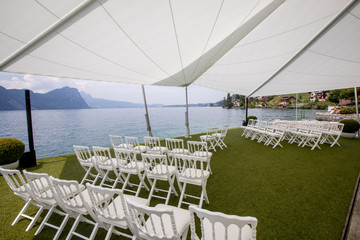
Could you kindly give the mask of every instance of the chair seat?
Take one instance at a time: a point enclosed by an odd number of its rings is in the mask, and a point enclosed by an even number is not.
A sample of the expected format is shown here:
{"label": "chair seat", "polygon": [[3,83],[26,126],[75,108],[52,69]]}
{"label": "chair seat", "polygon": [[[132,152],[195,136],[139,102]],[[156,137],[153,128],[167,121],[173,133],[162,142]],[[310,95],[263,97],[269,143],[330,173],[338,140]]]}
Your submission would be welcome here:
{"label": "chair seat", "polygon": [[[154,207],[160,209],[168,209],[173,211],[175,220],[176,228],[178,232],[181,235],[185,230],[189,224],[190,220],[190,214],[188,210],[183,209],[163,204],[158,204]],[[173,232],[170,217],[169,215],[163,215],[163,219],[165,235],[166,237],[170,237],[173,236]],[[155,217],[154,219],[153,217],[153,222],[155,227],[155,231],[157,234],[162,233],[162,228],[161,224],[160,219]],[[148,229],[150,234],[155,234],[153,231],[152,224],[150,219],[146,220],[146,225]],[[141,232],[140,233],[140,237],[145,237]]]}
{"label": "chair seat", "polygon": [[145,167],[144,168],[144,163],[140,161],[136,162],[132,162],[128,163],[125,167],[121,167],[120,165],[120,171],[125,173],[136,174],[137,172],[136,166],[138,167],[139,171],[144,171]]}
{"label": "chair seat", "polygon": [[[199,169],[187,168],[180,174],[179,179],[180,182],[184,182],[192,184],[201,185],[201,170]],[[203,175],[206,180],[210,175],[210,172],[206,170],[203,170]]]}
{"label": "chair seat", "polygon": [[214,140],[217,138],[215,136],[209,135],[202,135],[201,134],[200,139],[204,141],[209,140]]}
{"label": "chair seat", "polygon": [[[112,158],[107,160],[106,160],[99,163],[98,164],[99,168],[106,170],[112,170],[113,168],[112,166],[118,167],[119,166],[118,162],[116,158]],[[112,161],[112,165],[111,163]]]}
{"label": "chair seat", "polygon": [[147,151],[147,147],[142,145],[140,145],[133,148],[135,150],[140,150],[142,153]]}
{"label": "chair seat", "polygon": [[[112,216],[116,216],[115,215],[120,218],[124,218],[125,216],[123,209],[123,207],[120,196],[117,196],[109,206],[108,208],[109,210],[109,215],[106,217],[109,217],[109,218],[105,218],[101,216],[99,216],[99,220],[106,223],[112,224],[119,227],[124,229],[128,228],[128,226],[126,220],[120,220],[122,221],[116,220],[112,220],[108,219]],[[148,206],[150,204],[149,203],[148,199],[138,197],[130,195],[124,194],[125,198],[140,204]]]}
{"label": "chair seat", "polygon": [[172,148],[171,153],[176,154],[189,154],[189,150],[185,149],[177,148],[174,149],[173,150]]}
{"label": "chair seat", "polygon": [[[153,169],[153,170],[147,173],[147,177],[152,178],[162,179],[167,180],[167,170],[166,165],[161,164],[157,164]],[[174,166],[168,166],[169,175],[171,176],[171,175],[175,174],[176,170],[176,167]]]}
{"label": "chair seat", "polygon": [[149,151],[154,152],[156,152],[158,154],[164,153],[169,151],[168,150],[166,147],[154,147]]}
{"label": "chair seat", "polygon": [[196,151],[192,154],[195,156],[203,157],[208,156],[210,159],[212,156],[212,152],[200,151]]}
{"label": "chair seat", "polygon": [[[239,239],[239,228],[235,225],[230,225],[228,228],[228,233],[227,235],[229,240],[239,240],[237,239],[246,240],[251,240],[252,238],[251,229],[249,225],[245,225],[245,226],[241,228],[241,236]],[[212,233],[212,229],[213,225],[211,224],[210,223],[208,219],[204,219],[203,221],[204,225],[204,239],[213,239]],[[223,225],[219,223],[215,225],[215,239],[223,239],[225,235],[225,229]]]}
{"label": "chair seat", "polygon": [[132,146],[128,144],[118,144],[120,145],[115,145],[114,148],[127,148]]}

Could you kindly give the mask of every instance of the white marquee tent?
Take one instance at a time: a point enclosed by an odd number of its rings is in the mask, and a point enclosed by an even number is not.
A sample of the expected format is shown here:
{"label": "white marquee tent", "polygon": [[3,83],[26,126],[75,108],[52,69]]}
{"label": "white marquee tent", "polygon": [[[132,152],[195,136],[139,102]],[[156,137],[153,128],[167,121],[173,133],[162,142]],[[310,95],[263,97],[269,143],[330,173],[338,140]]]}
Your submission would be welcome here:
{"label": "white marquee tent", "polygon": [[302,92],[360,86],[360,5],[358,0],[168,0],[64,0],[60,1],[42,0],[1,0],[0,15],[0,71],[78,79],[139,84],[151,84],[169,86],[187,86],[193,83],[207,87],[249,96],[254,96]]}

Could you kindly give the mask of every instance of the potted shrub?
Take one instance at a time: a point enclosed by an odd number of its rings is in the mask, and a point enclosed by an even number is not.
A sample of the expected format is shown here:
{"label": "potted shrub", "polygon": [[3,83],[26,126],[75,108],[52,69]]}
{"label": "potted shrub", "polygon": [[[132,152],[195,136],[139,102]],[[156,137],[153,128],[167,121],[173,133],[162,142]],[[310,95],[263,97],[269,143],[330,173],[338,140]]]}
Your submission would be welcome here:
{"label": "potted shrub", "polygon": [[257,117],[255,116],[248,116],[246,120],[247,121],[243,121],[243,126],[247,126],[247,124],[249,121],[249,119],[252,119],[257,120]]}
{"label": "potted shrub", "polygon": [[0,166],[4,168],[8,168],[13,169],[18,167],[19,165],[19,160],[23,154],[25,150],[25,144],[21,141],[17,139],[9,138],[3,138],[1,139],[0,140]]}
{"label": "potted shrub", "polygon": [[342,107],[339,112],[341,114],[354,114],[355,112],[355,108]]}
{"label": "potted shrub", "polygon": [[358,131],[360,127],[359,121],[358,123],[356,120],[350,119],[344,119],[339,122],[344,124],[344,126],[343,131],[341,135],[342,137],[347,138],[355,138],[357,130]]}

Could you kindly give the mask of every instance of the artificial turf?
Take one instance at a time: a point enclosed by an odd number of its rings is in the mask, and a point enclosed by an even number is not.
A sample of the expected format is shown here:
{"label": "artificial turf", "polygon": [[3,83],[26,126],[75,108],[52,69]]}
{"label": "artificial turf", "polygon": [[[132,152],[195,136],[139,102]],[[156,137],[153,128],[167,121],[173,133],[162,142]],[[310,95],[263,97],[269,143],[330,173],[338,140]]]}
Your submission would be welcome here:
{"label": "artificial turf", "polygon": [[[219,150],[214,153],[211,162],[213,172],[208,181],[207,190],[210,201],[209,205],[203,203],[203,208],[215,211],[242,216],[252,216],[258,218],[257,239],[340,239],[357,176],[360,168],[359,139],[340,139],[341,147],[335,146],[321,145],[322,150],[316,149],[312,151],[308,147],[302,148],[283,142],[284,148],[273,148],[241,137],[242,129],[230,129],[224,143],[229,147],[224,150]],[[28,232],[24,232],[29,221],[25,219],[11,227],[11,223],[24,204],[23,200],[15,196],[1,177],[0,182],[1,193],[0,198],[1,205],[0,210],[1,231],[0,239],[52,239],[56,231],[46,227],[39,235],[34,237],[38,224]],[[43,172],[58,178],[80,180],[85,173],[77,161],[74,154],[38,160],[39,166],[28,169],[28,171]],[[200,195],[200,187],[188,187],[189,192]],[[67,225],[60,239],[64,239],[71,226],[72,220]],[[95,239],[104,239],[106,232],[100,229]],[[170,205],[177,205],[178,198],[173,196],[170,201]],[[153,206],[164,201],[153,198],[150,203]],[[81,224],[82,231],[87,231],[87,224]],[[147,192],[143,189],[140,196],[147,197]],[[194,135],[190,140],[199,140],[199,135]],[[36,208],[32,207],[28,212],[36,213]],[[59,217],[54,217],[53,221],[59,221]],[[121,239],[115,235],[111,239]]]}

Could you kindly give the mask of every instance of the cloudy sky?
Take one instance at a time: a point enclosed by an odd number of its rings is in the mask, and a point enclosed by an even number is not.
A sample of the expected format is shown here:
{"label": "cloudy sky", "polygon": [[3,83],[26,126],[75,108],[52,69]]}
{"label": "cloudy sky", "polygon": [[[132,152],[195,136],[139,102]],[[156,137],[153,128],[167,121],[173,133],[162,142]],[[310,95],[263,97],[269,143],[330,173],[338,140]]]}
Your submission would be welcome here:
{"label": "cloudy sky", "polygon": [[[137,103],[143,103],[143,99],[141,86],[139,85],[114,83],[67,79],[61,78],[37,76],[26,74],[26,75],[0,72],[0,85],[8,89],[29,89],[38,93],[45,93],[54,89],[60,88],[67,86],[76,88],[80,91],[86,92],[96,98],[101,98],[106,99],[132,102]],[[148,104],[155,104],[159,103],[167,105],[178,104],[185,104],[185,92],[184,88],[174,87],[166,87],[145,85],[146,96]],[[189,103],[203,103],[216,102],[224,98],[227,93],[220,91],[194,85],[188,86]]]}

